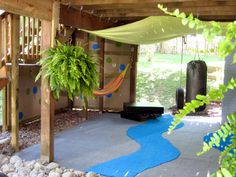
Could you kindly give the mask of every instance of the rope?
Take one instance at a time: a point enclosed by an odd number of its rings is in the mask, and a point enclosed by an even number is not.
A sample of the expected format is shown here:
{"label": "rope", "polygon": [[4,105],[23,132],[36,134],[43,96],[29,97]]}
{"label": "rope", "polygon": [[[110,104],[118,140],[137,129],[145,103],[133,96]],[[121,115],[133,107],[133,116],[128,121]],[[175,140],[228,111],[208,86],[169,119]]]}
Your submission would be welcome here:
{"label": "rope", "polygon": [[180,87],[182,87],[182,75],[183,65],[182,67],[183,63],[183,50],[185,41],[185,37],[183,35],[182,38],[182,42],[181,55],[181,65],[180,78]]}

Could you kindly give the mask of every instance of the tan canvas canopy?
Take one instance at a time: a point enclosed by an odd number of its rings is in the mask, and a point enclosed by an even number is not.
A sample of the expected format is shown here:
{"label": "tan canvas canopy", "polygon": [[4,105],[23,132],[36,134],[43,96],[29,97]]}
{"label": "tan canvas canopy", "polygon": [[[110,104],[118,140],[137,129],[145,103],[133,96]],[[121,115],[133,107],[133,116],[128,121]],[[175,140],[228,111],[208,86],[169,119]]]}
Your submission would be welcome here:
{"label": "tan canvas canopy", "polygon": [[190,34],[196,34],[196,30],[192,29],[187,26],[185,26],[181,23],[181,19],[175,18],[177,17],[165,16],[151,16],[136,22],[121,26],[102,30],[95,31],[83,30],[84,31],[97,36],[115,41],[123,43],[134,44],[138,45],[141,44],[148,44],[161,42],[167,40],[178,37]]}

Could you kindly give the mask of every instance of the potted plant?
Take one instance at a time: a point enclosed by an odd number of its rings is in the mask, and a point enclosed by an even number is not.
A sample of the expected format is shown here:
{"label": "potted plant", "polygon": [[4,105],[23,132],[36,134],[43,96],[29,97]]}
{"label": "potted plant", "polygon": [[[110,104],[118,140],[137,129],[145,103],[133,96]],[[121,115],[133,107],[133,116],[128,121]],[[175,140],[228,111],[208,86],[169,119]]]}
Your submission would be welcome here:
{"label": "potted plant", "polygon": [[85,52],[83,46],[72,46],[64,44],[57,42],[57,46],[53,48],[50,48],[44,51],[47,57],[41,59],[38,64],[42,66],[35,80],[38,80],[42,74],[49,80],[49,84],[52,92],[55,99],[59,99],[60,95],[60,92],[65,91],[68,93],[68,97],[72,100],[76,96],[80,95],[83,97],[93,96],[93,89],[97,86],[98,82],[98,78],[97,65],[95,60],[89,55]]}

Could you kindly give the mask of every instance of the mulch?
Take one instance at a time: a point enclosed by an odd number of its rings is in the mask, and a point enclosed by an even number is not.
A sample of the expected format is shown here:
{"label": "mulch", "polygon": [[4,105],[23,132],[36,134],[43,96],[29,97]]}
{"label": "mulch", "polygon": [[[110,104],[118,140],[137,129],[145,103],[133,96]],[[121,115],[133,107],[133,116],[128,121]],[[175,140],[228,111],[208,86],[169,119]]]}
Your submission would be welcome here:
{"label": "mulch", "polygon": [[[221,102],[213,101],[208,105],[206,106],[205,110],[193,113],[187,114],[190,116],[197,116],[212,117],[220,117],[222,112],[222,104]],[[179,111],[176,107],[177,106],[174,106],[169,109],[172,113],[174,115],[180,112]]]}

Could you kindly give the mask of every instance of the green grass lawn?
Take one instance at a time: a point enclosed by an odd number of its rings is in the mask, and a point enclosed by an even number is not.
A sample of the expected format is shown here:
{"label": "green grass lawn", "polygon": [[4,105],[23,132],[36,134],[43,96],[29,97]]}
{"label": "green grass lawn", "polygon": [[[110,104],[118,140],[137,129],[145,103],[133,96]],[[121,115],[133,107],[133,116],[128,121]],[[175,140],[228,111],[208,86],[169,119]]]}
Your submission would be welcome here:
{"label": "green grass lawn", "polygon": [[[175,105],[175,92],[177,88],[181,86],[181,87],[185,88],[186,82],[186,64],[190,61],[194,59],[194,56],[189,55],[184,57],[182,68],[182,81],[180,85],[180,73],[181,69],[180,60],[180,55],[164,54],[160,54],[156,53],[156,54],[152,56],[151,60],[149,60],[143,55],[139,56],[138,64],[137,85],[137,101],[154,102],[158,100],[162,103],[165,109],[169,108]],[[202,57],[207,64],[211,65],[215,65],[223,67],[225,65],[223,64],[224,60],[222,58],[210,56]],[[208,89],[212,88],[213,82],[209,80],[208,83]]]}

